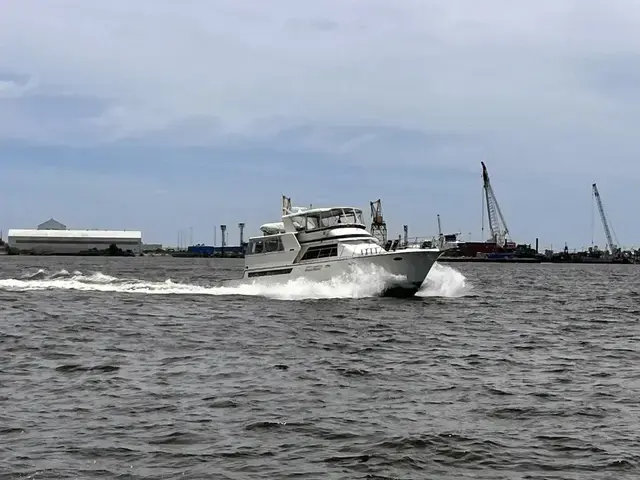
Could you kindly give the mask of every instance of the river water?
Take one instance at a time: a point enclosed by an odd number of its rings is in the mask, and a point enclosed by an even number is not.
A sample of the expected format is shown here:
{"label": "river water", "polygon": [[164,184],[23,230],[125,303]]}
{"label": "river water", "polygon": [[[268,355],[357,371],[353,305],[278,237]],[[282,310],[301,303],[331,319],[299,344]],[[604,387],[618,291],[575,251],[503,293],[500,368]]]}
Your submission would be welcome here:
{"label": "river water", "polygon": [[0,257],[0,478],[239,479],[611,479],[640,478],[640,267],[632,265],[506,265],[468,264],[436,265],[419,297],[401,300],[376,297],[377,280],[363,275],[325,285],[301,282],[274,287],[226,289],[215,286],[220,279],[241,275],[242,260],[143,258]]}

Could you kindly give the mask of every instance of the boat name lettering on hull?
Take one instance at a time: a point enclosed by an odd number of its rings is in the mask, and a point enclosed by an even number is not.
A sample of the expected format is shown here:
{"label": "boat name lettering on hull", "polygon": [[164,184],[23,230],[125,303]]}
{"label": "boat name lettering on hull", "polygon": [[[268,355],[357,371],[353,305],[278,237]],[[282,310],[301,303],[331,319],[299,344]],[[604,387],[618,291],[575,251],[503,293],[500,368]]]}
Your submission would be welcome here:
{"label": "boat name lettering on hull", "polygon": [[324,268],[328,268],[332,265],[326,264],[324,265],[315,265],[306,267],[304,271],[306,272],[313,271],[318,271],[323,269]]}

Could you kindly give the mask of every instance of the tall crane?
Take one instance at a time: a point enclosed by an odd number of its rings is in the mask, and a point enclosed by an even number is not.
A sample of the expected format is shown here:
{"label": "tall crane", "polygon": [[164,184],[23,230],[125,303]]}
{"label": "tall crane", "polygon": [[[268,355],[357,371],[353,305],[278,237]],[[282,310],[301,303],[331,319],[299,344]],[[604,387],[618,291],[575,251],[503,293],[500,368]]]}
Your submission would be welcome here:
{"label": "tall crane", "polygon": [[485,163],[481,161],[483,172],[483,186],[484,194],[483,198],[486,202],[487,213],[488,221],[493,241],[495,241],[496,245],[501,247],[505,245],[509,236],[509,231],[507,225],[496,198],[495,194],[491,185],[487,169]]}
{"label": "tall crane", "polygon": [[599,212],[603,226],[604,231],[608,247],[612,255],[615,256],[619,254],[619,249],[616,235],[616,242],[614,242],[615,230],[613,236],[605,213],[600,195],[596,183],[593,183],[592,186],[593,193]]}
{"label": "tall crane", "polygon": [[387,241],[387,227],[383,217],[381,200],[379,199],[370,203],[371,211],[371,216],[372,220],[370,232],[374,237],[379,240],[382,245],[385,245]]}
{"label": "tall crane", "polygon": [[437,214],[438,237],[438,248],[443,248],[445,242],[443,233],[441,225],[441,219],[439,214]]}

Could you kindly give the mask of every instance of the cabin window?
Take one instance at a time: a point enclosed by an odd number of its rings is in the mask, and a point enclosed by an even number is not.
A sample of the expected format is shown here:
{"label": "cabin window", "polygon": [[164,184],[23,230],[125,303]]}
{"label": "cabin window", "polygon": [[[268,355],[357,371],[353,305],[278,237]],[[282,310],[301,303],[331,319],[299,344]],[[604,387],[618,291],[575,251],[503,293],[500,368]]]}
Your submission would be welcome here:
{"label": "cabin window", "polygon": [[279,236],[275,236],[272,238],[267,237],[258,239],[251,240],[248,250],[248,254],[257,254],[277,252],[284,251],[284,246],[282,242],[282,238]]}
{"label": "cabin window", "polygon": [[303,216],[295,216],[291,218],[294,225],[297,230],[304,230],[306,226],[306,218]]}
{"label": "cabin window", "polygon": [[311,247],[306,251],[301,260],[310,260],[322,258],[333,257],[338,255],[338,248],[337,244],[323,246]]}
{"label": "cabin window", "polygon": [[259,240],[252,240],[250,241],[250,245],[248,251],[251,254],[258,254],[263,253],[264,247],[264,243],[261,239]]}
{"label": "cabin window", "polygon": [[264,240],[265,247],[264,252],[267,253],[283,251],[284,247],[280,236],[272,238],[268,238]]}
{"label": "cabin window", "polygon": [[319,215],[307,215],[306,218],[306,230],[314,230],[320,227],[320,219]]}

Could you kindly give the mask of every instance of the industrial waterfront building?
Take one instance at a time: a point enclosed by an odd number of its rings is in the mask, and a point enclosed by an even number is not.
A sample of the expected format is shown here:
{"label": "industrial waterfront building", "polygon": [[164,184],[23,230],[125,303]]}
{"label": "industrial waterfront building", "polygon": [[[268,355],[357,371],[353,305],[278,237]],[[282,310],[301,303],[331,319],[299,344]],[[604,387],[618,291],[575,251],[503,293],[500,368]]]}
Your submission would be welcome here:
{"label": "industrial waterfront building", "polygon": [[10,249],[37,254],[74,254],[94,250],[107,250],[113,245],[124,251],[130,251],[136,254],[140,253],[142,249],[142,235],[141,231],[115,230],[72,230],[53,218],[41,224],[35,229],[10,229],[8,233],[8,245]]}

